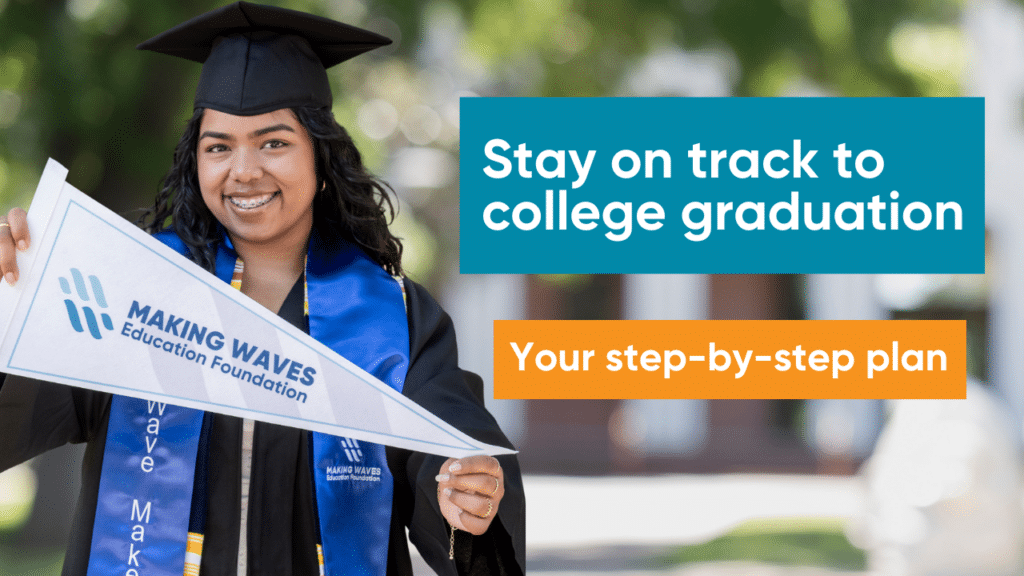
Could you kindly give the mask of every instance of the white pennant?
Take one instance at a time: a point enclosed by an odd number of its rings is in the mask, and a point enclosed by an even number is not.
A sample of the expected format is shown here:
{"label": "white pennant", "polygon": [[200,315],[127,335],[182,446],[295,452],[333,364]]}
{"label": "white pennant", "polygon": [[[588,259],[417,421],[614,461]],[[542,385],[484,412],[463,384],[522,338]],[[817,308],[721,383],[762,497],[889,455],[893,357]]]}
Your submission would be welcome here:
{"label": "white pennant", "polygon": [[67,170],[51,158],[46,166],[27,218],[33,244],[27,252],[18,254],[20,277],[15,287],[0,286],[0,320],[5,320],[0,348],[0,372],[252,419],[452,457],[480,454],[506,454],[512,451],[473,440],[320,343],[66,183]]}

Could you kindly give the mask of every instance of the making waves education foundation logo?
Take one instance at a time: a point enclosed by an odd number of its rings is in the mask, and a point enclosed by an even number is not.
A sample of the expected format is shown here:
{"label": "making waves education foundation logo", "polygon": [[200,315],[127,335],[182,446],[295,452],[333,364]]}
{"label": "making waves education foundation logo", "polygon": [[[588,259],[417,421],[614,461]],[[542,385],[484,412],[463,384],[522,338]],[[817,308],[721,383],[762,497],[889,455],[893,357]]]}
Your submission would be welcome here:
{"label": "making waves education foundation logo", "polygon": [[376,461],[372,452],[368,454],[364,454],[358,442],[354,439],[342,437],[335,437],[349,464],[342,464],[341,458],[331,458],[324,469],[326,481],[331,482],[343,481],[354,482],[380,482],[382,478],[383,467],[371,465]]}
{"label": "making waves education foundation logo", "polygon": [[339,438],[340,442],[344,449],[346,456],[351,463],[358,463],[363,459],[363,454],[357,441],[353,439],[343,438]]}
{"label": "making waves education foundation logo", "polygon": [[[67,297],[64,301],[70,322],[75,331],[82,332],[87,328],[94,339],[102,339],[100,324],[108,330],[113,330],[113,324],[109,315],[101,310],[108,308],[108,306],[102,286],[98,278],[93,275],[88,276],[88,287],[82,273],[77,268],[70,268],[72,283],[66,277],[59,277],[60,288]],[[92,303],[99,307],[99,311],[93,311]],[[79,301],[78,304],[72,299],[76,294]],[[90,286],[92,290],[92,298],[89,292]],[[81,307],[81,316],[78,312]],[[83,327],[83,317],[85,323]]]}

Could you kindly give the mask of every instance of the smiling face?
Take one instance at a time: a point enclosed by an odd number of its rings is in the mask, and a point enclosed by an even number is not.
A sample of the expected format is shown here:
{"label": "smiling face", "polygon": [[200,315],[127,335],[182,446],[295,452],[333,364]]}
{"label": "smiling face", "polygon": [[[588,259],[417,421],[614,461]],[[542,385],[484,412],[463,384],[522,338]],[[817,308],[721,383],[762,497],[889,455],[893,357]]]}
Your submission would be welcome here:
{"label": "smiling face", "polygon": [[311,231],[313,219],[313,201],[316,191],[315,157],[311,138],[289,108],[255,116],[238,116],[207,109],[202,119],[197,150],[198,177],[203,201],[226,230],[238,250],[244,247],[267,249],[305,244]]}

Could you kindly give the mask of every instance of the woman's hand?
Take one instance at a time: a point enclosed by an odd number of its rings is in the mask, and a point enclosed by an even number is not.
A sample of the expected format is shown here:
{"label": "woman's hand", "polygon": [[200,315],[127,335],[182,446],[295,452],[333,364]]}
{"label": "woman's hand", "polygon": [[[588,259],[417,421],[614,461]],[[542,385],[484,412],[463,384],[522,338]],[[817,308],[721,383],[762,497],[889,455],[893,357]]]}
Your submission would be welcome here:
{"label": "woman's hand", "polygon": [[500,502],[505,492],[503,471],[498,461],[494,457],[479,455],[456,460],[451,458],[443,464],[437,477],[438,485],[438,498],[441,512],[450,524],[456,528],[478,535],[485,533],[498,512]]}
{"label": "woman's hand", "polygon": [[18,269],[15,252],[27,250],[30,244],[30,240],[27,223],[27,214],[20,208],[13,208],[7,214],[5,218],[0,217],[0,274],[7,283],[13,286],[18,278]]}

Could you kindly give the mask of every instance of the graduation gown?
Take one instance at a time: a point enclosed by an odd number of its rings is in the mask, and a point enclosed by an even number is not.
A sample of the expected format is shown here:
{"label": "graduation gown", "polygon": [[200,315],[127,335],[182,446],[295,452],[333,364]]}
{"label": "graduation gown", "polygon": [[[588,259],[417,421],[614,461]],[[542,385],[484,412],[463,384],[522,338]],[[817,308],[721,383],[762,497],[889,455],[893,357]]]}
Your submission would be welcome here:
{"label": "graduation gown", "polygon": [[[413,574],[404,529],[427,562],[438,574],[522,574],[525,566],[525,507],[520,470],[515,456],[498,456],[505,475],[505,495],[489,531],[481,536],[455,531],[455,561],[449,560],[449,527],[438,510],[436,476],[446,458],[387,447],[386,455],[394,480],[387,574]],[[82,490],[75,510],[63,576],[86,576],[111,400],[110,394],[0,374],[0,471],[62,444],[88,442],[82,469]],[[297,429],[259,422],[255,426],[247,531],[248,569],[250,576],[316,576],[318,572],[308,434]],[[471,437],[490,444],[512,447],[483,405],[482,381],[474,374],[458,369],[456,339],[450,318],[423,288],[406,278],[410,347],[410,364],[403,394]],[[201,569],[203,576],[235,576],[240,533],[241,419],[212,414],[208,467],[208,508]],[[302,278],[282,305],[280,317],[309,332],[302,311]]]}

